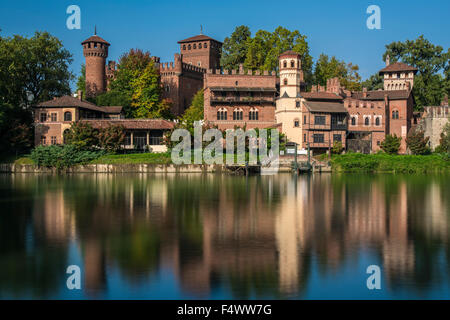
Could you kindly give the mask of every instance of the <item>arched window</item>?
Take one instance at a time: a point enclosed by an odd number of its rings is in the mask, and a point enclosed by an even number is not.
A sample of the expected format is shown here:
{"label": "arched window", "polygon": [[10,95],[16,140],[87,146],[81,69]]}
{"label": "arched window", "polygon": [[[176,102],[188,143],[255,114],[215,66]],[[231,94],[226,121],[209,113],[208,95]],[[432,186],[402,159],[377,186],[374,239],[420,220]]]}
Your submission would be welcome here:
{"label": "arched window", "polygon": [[204,43],[204,48],[207,48],[207,43]]}
{"label": "arched window", "polygon": [[369,116],[368,118],[367,116],[364,120],[365,125],[368,126],[369,126],[370,122]]}
{"label": "arched window", "polygon": [[186,45],[183,45],[183,50],[186,50]]}
{"label": "arched window", "polygon": [[291,60],[290,64],[291,62],[291,68],[294,68],[295,67],[295,63],[294,60]]}
{"label": "arched window", "polygon": [[188,46],[188,50],[191,50],[191,45],[189,44]]}
{"label": "arched window", "polygon": [[283,63],[283,67],[286,68],[287,68],[287,63],[285,60]]}
{"label": "arched window", "polygon": [[392,119],[399,119],[399,111],[397,110],[393,110],[392,113]]}
{"label": "arched window", "polygon": [[356,117],[352,117],[351,120],[351,125],[354,126],[356,125]]}
{"label": "arched window", "polygon": [[380,119],[378,116],[375,120],[375,124],[376,126],[380,126]]}
{"label": "arched window", "polygon": [[193,49],[196,49],[197,48],[196,44],[193,44]]}
{"label": "arched window", "polygon": [[233,120],[238,121],[243,120],[243,110],[239,108],[240,109],[234,109],[233,114]]}
{"label": "arched window", "polygon": [[199,48],[200,50],[202,48],[202,44],[200,42],[198,46]]}
{"label": "arched window", "polygon": [[217,120],[227,120],[227,110],[224,108],[220,108],[217,112]]}
{"label": "arched window", "polygon": [[288,80],[286,78],[283,80],[283,84],[286,85],[288,84]]}
{"label": "arched window", "polygon": [[72,121],[72,113],[68,111],[67,110],[64,114],[64,121]]}
{"label": "arched window", "polygon": [[251,108],[249,114],[249,120],[252,120],[257,121],[258,119],[258,110],[255,108]]}

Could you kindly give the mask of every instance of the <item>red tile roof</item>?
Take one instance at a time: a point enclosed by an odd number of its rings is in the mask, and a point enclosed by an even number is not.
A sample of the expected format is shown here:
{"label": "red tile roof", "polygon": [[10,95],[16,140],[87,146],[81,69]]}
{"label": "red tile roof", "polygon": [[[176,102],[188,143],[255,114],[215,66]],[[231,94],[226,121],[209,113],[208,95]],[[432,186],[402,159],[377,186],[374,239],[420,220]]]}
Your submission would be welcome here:
{"label": "red tile roof", "polygon": [[100,120],[83,120],[81,121],[89,123],[92,127],[97,128],[103,128],[107,127],[111,125],[122,125],[126,129],[154,129],[169,130],[175,127],[175,123],[171,121],[162,119],[116,119],[110,120],[102,119]]}
{"label": "red tile roof", "polygon": [[339,102],[325,102],[311,101],[307,101],[305,104],[308,109],[312,112],[331,113],[347,113],[347,109],[345,108],[343,103]]}
{"label": "red tile roof", "polygon": [[96,35],[94,35],[90,37],[82,42],[81,44],[84,44],[90,42],[94,42],[103,43],[109,46],[111,44],[109,43],[100,37]]}
{"label": "red tile roof", "polygon": [[333,93],[325,92],[300,92],[301,96],[307,100],[343,100],[343,97],[340,96]]}
{"label": "red tile roof", "polygon": [[223,43],[210,37],[205,35],[198,35],[182,40],[178,41],[178,43],[183,43],[199,41],[210,40],[215,41],[219,43]]}
{"label": "red tile roof", "polygon": [[280,54],[280,58],[282,56],[300,56],[300,54],[294,51],[290,50],[289,50],[287,51],[286,51]]}
{"label": "red tile roof", "polygon": [[62,96],[51,100],[40,103],[34,107],[78,107],[95,111],[107,113],[119,113],[122,111],[122,107],[118,106],[105,107],[97,106],[93,103],[70,96]]}
{"label": "red tile roof", "polygon": [[379,73],[381,74],[389,72],[411,71],[417,72],[417,68],[411,66],[401,62],[397,62],[392,64],[391,64],[380,70]]}

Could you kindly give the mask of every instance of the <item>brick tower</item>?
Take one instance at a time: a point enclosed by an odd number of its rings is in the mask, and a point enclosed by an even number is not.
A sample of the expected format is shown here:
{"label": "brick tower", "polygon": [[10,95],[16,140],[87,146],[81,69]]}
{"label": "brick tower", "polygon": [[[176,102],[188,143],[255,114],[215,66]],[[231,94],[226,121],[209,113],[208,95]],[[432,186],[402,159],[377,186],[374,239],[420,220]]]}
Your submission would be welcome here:
{"label": "brick tower", "polygon": [[94,35],[90,37],[81,43],[83,47],[83,51],[86,61],[86,96],[94,96],[106,91],[106,81],[105,64],[108,52],[109,43],[97,35],[95,29]]}
{"label": "brick tower", "polygon": [[182,62],[196,66],[202,68],[206,70],[211,69],[216,69],[220,68],[220,60],[222,43],[212,38],[202,34],[192,37],[179,41],[182,60]]}

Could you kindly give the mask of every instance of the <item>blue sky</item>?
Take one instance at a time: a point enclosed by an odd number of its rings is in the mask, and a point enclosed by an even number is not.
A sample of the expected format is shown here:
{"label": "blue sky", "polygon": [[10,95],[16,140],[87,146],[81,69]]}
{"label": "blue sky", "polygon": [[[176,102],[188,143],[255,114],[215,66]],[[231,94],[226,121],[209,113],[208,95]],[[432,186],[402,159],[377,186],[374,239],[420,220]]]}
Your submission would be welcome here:
{"label": "blue sky", "polygon": [[[108,59],[117,60],[120,55],[131,48],[139,48],[150,51],[152,55],[160,56],[162,62],[173,61],[173,54],[178,51],[177,41],[198,34],[202,24],[204,33],[221,41],[232,33],[235,27],[241,25],[249,26],[253,34],[260,29],[271,31],[280,25],[292,30],[296,29],[307,36],[312,56],[316,59],[322,52],[359,65],[363,80],[383,67],[381,59],[385,45],[394,41],[400,41],[417,38],[421,33],[431,41],[447,49],[450,45],[448,16],[450,12],[450,0],[392,0],[388,1],[376,0],[325,0],[321,1],[287,0],[270,1],[266,0],[229,0],[225,1],[209,0],[172,0],[168,1],[118,0],[89,1],[81,0],[58,0],[52,1],[20,0],[12,1],[0,0],[0,27],[2,36],[17,34],[30,36],[37,30],[47,31],[61,39],[65,47],[73,53],[74,59],[71,68],[77,75],[84,60],[80,43],[92,34],[96,24],[98,34],[111,43],[110,52]],[[381,30],[369,30],[366,26],[366,8],[373,3],[381,8]],[[81,8],[81,30],[70,30],[66,28],[67,7],[74,4]]]}

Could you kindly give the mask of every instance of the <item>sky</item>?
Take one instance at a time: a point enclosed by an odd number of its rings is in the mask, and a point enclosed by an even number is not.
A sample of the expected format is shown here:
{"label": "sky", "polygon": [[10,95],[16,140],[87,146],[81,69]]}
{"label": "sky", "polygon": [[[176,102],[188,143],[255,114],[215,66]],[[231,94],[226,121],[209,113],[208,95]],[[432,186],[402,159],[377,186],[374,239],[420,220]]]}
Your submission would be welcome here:
{"label": "sky", "polygon": [[[179,52],[177,41],[199,34],[201,24],[204,34],[221,41],[231,34],[238,25],[248,25],[253,35],[260,29],[272,31],[280,25],[291,30],[299,30],[301,34],[306,35],[311,54],[315,61],[322,52],[359,66],[361,75],[364,80],[385,66],[382,57],[386,45],[395,41],[413,40],[422,34],[434,44],[442,46],[446,51],[450,46],[449,25],[450,1],[446,0],[339,0],[308,1],[300,0],[257,0],[228,0],[224,1],[212,0],[172,0],[168,1],[138,0],[53,0],[18,0],[12,1],[0,0],[0,27],[2,36],[20,35],[31,36],[37,31],[47,31],[61,40],[63,44],[73,55],[74,60],[70,68],[77,76],[84,61],[80,43],[94,33],[94,26],[97,25],[97,34],[111,43],[108,60],[117,60],[124,53],[132,48],[140,48],[160,57],[162,62],[172,62],[174,53]],[[371,30],[367,28],[366,22],[370,15],[365,12],[370,5],[378,5],[381,10],[381,30]],[[70,5],[79,5],[81,12],[81,29],[68,30],[66,21],[70,15],[65,12]]]}

